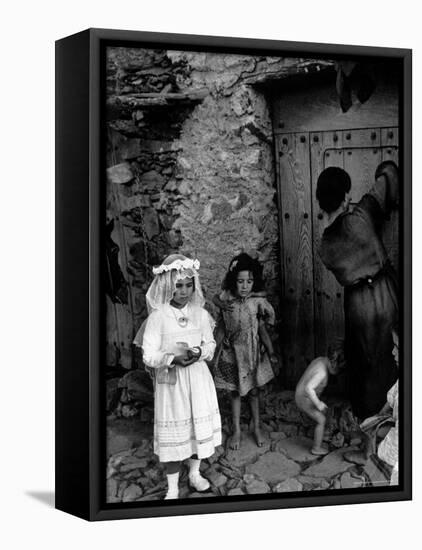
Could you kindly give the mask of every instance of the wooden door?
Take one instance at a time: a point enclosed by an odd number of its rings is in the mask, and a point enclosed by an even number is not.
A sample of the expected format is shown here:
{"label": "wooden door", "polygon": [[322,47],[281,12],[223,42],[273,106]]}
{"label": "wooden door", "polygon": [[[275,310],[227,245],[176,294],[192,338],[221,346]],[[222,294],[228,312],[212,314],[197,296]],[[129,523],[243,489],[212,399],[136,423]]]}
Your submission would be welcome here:
{"label": "wooden door", "polygon": [[283,318],[282,331],[284,374],[286,382],[296,383],[298,374],[314,356],[314,315],[312,223],[309,151],[309,135],[305,133],[296,134],[284,134],[277,136],[278,161],[277,166],[279,186],[279,210],[281,223],[280,232],[282,267],[282,320]]}

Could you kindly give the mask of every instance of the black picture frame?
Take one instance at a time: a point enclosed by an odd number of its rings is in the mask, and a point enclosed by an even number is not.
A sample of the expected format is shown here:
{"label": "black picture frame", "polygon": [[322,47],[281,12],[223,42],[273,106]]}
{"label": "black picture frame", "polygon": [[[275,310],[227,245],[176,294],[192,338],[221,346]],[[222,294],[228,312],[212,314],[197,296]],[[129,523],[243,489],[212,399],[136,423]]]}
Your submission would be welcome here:
{"label": "black picture frame", "polygon": [[[89,29],[56,42],[56,508],[88,520],[100,520],[211,513],[406,500],[412,499],[411,330],[411,144],[412,127],[411,110],[411,50],[340,45],[290,42],[99,29]],[[135,47],[222,52],[279,56],[283,55],[340,58],[362,56],[394,59],[402,63],[403,83],[400,100],[400,162],[403,185],[400,240],[402,293],[401,297],[401,358],[402,372],[400,412],[400,484],[396,487],[369,488],[287,494],[253,495],[239,497],[116,504],[106,504],[104,496],[104,416],[101,412],[104,402],[101,380],[101,360],[103,353],[104,316],[102,266],[102,213],[104,197],[101,190],[101,182],[104,178],[102,161],[104,141],[101,110],[104,98],[103,79],[103,49],[109,44]]]}

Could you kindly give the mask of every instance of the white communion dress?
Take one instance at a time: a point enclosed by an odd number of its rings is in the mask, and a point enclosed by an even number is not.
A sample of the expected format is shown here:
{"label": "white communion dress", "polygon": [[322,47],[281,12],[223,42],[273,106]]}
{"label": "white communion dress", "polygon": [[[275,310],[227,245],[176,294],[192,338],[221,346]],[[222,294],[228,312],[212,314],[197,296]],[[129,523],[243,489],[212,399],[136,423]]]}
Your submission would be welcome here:
{"label": "white communion dress", "polygon": [[[165,305],[151,313],[146,322],[143,333],[139,331],[134,341],[135,344],[142,347],[144,364],[153,369],[172,369],[173,383],[159,383],[155,376],[154,453],[158,455],[161,462],[178,461],[188,458],[195,454],[201,459],[213,455],[216,446],[221,445],[221,422],[214,382],[205,360],[211,360],[215,350],[215,342],[212,329],[212,319],[206,310],[201,307],[188,304],[182,310]],[[190,347],[201,347],[201,355],[198,361],[186,367],[171,365],[173,359],[186,344]]]}

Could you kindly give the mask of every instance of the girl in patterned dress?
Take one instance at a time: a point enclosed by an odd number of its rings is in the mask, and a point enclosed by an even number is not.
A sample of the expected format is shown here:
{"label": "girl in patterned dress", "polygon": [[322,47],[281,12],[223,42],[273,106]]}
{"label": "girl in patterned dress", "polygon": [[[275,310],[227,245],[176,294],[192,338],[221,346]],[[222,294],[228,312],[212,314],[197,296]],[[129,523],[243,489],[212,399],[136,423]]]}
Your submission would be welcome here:
{"label": "girl in patterned dress", "polygon": [[215,350],[213,331],[214,321],[203,307],[204,301],[198,274],[199,262],[174,253],[165,259],[161,266],[153,269],[155,277],[146,295],[149,315],[134,339],[135,345],[142,347],[144,363],[154,375],[154,452],[166,466],[168,485],[167,499],[178,498],[178,483],[181,461],[189,459],[189,483],[196,491],[206,491],[210,486],[209,482],[201,476],[199,471],[201,459],[209,457],[214,453],[215,447],[221,444],[221,423],[214,383],[205,360],[211,360]]}
{"label": "girl in patterned dress", "polygon": [[[215,387],[231,392],[233,428],[233,433],[229,444],[231,449],[239,449],[241,437],[240,422],[241,397],[248,394],[254,426],[254,434],[258,446],[262,446],[264,442],[259,423],[259,395],[258,390],[274,377],[272,366],[277,364],[271,340],[266,329],[266,324],[274,325],[274,310],[267,300],[263,291],[262,266],[245,252],[232,259],[222,286],[223,290],[220,295],[214,297],[214,303],[220,308],[221,314],[219,328],[223,332],[214,367]],[[260,349],[262,342],[264,349]]]}

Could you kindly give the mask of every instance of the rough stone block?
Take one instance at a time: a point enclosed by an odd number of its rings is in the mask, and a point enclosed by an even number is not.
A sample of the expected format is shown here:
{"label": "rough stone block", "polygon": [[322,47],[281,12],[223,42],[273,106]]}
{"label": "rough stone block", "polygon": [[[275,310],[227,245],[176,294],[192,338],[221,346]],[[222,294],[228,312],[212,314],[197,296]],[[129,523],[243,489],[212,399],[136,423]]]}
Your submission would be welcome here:
{"label": "rough stone block", "polygon": [[126,404],[121,407],[121,415],[125,418],[131,418],[137,416],[138,412],[139,412],[137,408],[134,405]]}
{"label": "rough stone block", "polygon": [[152,441],[147,440],[149,439],[143,439],[145,440],[141,440],[141,444],[134,450],[133,455],[134,458],[142,458],[146,457],[150,458],[152,454]]}
{"label": "rough stone block", "polygon": [[286,437],[290,437],[295,436],[298,434],[298,430],[299,428],[297,424],[295,424],[280,422],[278,425],[278,431],[284,433]]}
{"label": "rough stone block", "polygon": [[241,446],[239,450],[235,450],[227,449],[225,457],[233,467],[240,467],[253,462],[260,456],[268,451],[270,446],[269,442],[265,442],[262,447],[257,447],[255,439],[250,434],[242,433]]}
{"label": "rough stone block", "polygon": [[320,463],[312,465],[303,472],[302,474],[317,477],[332,477],[347,470],[351,467],[351,464],[343,459],[344,452],[357,449],[348,448],[347,449],[339,450],[332,452],[324,457]]}
{"label": "rough stone block", "polygon": [[119,387],[119,378],[115,378],[107,380],[106,385],[106,403],[107,411],[111,411],[114,410],[118,403],[120,397],[121,391]]}
{"label": "rough stone block", "polygon": [[236,116],[240,117],[248,112],[249,104],[249,95],[247,89],[243,87],[236,91],[233,95],[231,99],[231,107]]}
{"label": "rough stone block", "polygon": [[149,239],[153,239],[152,238],[160,233],[160,228],[158,216],[156,210],[153,208],[145,208],[143,211],[143,220],[144,224],[145,232],[148,238]]}
{"label": "rough stone block", "polygon": [[249,494],[265,494],[271,492],[271,490],[268,484],[263,481],[260,481],[255,479],[248,484],[246,485],[245,489],[248,495]]}
{"label": "rough stone block", "polygon": [[376,465],[372,459],[369,459],[365,465],[364,470],[365,473],[369,479],[371,484],[376,487],[385,486],[389,485],[390,481],[384,474]]}
{"label": "rough stone block", "polygon": [[344,436],[341,432],[337,432],[331,439],[331,443],[334,447],[338,448],[342,448],[344,445],[344,440],[345,440]]}
{"label": "rough stone block", "polygon": [[287,390],[283,390],[285,391],[281,391],[278,395],[278,400],[282,402],[286,402],[293,401],[294,399],[295,392],[293,391]]}
{"label": "rough stone block", "polygon": [[229,479],[226,484],[226,490],[229,491],[233,489],[238,488],[239,479]]}
{"label": "rough stone block", "polygon": [[273,492],[279,493],[290,492],[296,492],[301,491],[303,490],[303,486],[298,480],[294,478],[291,478],[279,483],[274,487]]}
{"label": "rough stone block", "polygon": [[184,179],[177,185],[177,191],[180,195],[184,195],[184,196],[188,195],[191,191],[191,187],[188,181]]}
{"label": "rough stone block", "polygon": [[172,141],[154,140],[143,140],[141,144],[141,149],[144,151],[155,154],[160,153],[172,151],[174,147],[174,143]]}
{"label": "rough stone block", "polygon": [[[107,433],[107,455],[115,460],[118,459],[118,452],[133,454],[133,448],[141,445],[145,436],[145,425],[141,423],[138,419],[117,419],[111,422],[108,422]],[[152,456],[152,450],[148,453]]]}
{"label": "rough stone block", "polygon": [[157,192],[161,191],[167,180],[158,172],[154,170],[150,170],[150,171],[143,173],[140,179],[141,183],[143,189],[147,188],[151,192]]}
{"label": "rough stone block", "polygon": [[248,484],[255,480],[256,478],[257,477],[253,474],[244,474],[243,477],[243,481],[247,484]]}
{"label": "rough stone block", "polygon": [[260,139],[247,128],[244,128],[242,132],[242,140],[244,144],[246,147],[259,144]]}
{"label": "rough stone block", "polygon": [[124,502],[129,502],[134,501],[141,497],[142,497],[143,493],[142,488],[135,484],[132,484],[124,490],[122,500]]}
{"label": "rough stone block", "polygon": [[317,488],[326,489],[329,487],[329,482],[324,478],[320,478],[309,476],[301,475],[297,477],[298,481],[303,485],[305,491],[306,490],[312,490]]}
{"label": "rough stone block", "polygon": [[107,169],[107,175],[109,182],[116,184],[126,184],[130,182],[134,177],[134,175],[129,164],[127,163],[121,163],[108,168]]}
{"label": "rough stone block", "polygon": [[358,479],[352,476],[349,472],[344,472],[346,473],[343,473],[340,479],[341,488],[346,488],[344,489],[361,487],[363,483],[361,479]]}
{"label": "rough stone block", "polygon": [[111,456],[120,451],[125,450],[133,446],[133,441],[131,437],[128,437],[122,434],[116,434],[111,430],[109,430],[107,440],[107,455]]}
{"label": "rough stone block", "polygon": [[113,478],[107,480],[107,500],[111,497],[115,497],[117,493],[118,488],[118,484],[116,480]]}
{"label": "rough stone block", "polygon": [[271,440],[276,441],[278,441],[282,439],[285,439],[287,436],[284,432],[280,431],[271,431],[269,435]]}
{"label": "rough stone block", "polygon": [[127,196],[120,193],[119,198],[120,207],[122,213],[128,213],[135,209],[139,208],[142,204],[142,195],[136,194]]}
{"label": "rough stone block", "polygon": [[148,464],[148,459],[144,458],[145,459],[137,459],[136,461],[125,464],[121,466],[120,471],[123,472],[129,472],[133,470],[146,468]]}
{"label": "rough stone block", "polygon": [[299,474],[301,469],[300,466],[293,461],[289,459],[281,453],[275,452],[268,452],[258,460],[255,464],[249,465],[246,468],[246,472],[256,475],[270,484],[275,484],[291,477],[294,477]]}
{"label": "rough stone block", "polygon": [[126,388],[127,393],[131,400],[151,403],[153,400],[153,394],[152,390],[145,384],[146,374],[140,370],[134,370],[127,373],[124,377],[120,379],[119,388]]}
{"label": "rough stone block", "polygon": [[208,475],[208,473],[206,476],[214,487],[219,488],[225,485],[228,479],[224,474],[220,473],[215,473],[212,477],[211,479]]}
{"label": "rough stone block", "polygon": [[124,492],[128,486],[129,484],[127,480],[124,480],[120,482],[119,487],[117,493],[117,497],[120,499],[124,498],[123,497]]}
{"label": "rough stone block", "polygon": [[307,438],[303,437],[297,437],[295,438],[288,438],[284,439],[278,444],[277,449],[283,452],[291,459],[297,462],[308,462],[314,460],[315,456],[310,453],[311,448],[313,443],[312,439]]}
{"label": "rough stone block", "polygon": [[123,159],[133,159],[139,156],[141,152],[141,140],[134,138],[132,139],[128,139],[120,145],[120,154]]}
{"label": "rough stone block", "polygon": [[244,495],[245,493],[239,488],[233,488],[228,491],[227,496],[231,496]]}

